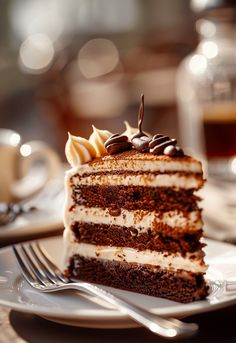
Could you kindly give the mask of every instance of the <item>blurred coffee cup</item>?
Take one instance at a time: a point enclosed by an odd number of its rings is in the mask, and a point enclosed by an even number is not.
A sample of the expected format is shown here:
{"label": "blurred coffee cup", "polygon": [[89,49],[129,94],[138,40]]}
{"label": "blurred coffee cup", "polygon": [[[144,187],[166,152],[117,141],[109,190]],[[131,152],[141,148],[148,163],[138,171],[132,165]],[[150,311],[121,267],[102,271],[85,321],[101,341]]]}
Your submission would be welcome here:
{"label": "blurred coffee cup", "polygon": [[[13,200],[25,198],[32,195],[41,189],[51,178],[58,177],[61,171],[61,165],[60,160],[56,152],[45,143],[40,141],[31,141],[21,145],[21,138],[20,134],[12,130],[0,128],[0,201],[9,202]],[[35,177],[32,177],[32,168],[40,164],[41,175],[35,172]],[[29,179],[29,174],[31,175]]]}

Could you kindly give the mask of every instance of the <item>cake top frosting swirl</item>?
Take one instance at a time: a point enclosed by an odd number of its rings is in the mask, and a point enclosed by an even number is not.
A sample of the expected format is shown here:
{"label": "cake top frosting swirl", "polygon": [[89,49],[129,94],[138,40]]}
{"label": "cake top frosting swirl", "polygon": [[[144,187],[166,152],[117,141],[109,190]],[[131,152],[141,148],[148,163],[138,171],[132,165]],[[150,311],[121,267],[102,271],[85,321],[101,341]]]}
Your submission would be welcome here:
{"label": "cake top frosting swirl", "polygon": [[86,163],[90,161],[94,158],[96,157],[96,151],[94,147],[87,139],[80,137],[74,136],[69,133],[68,134],[68,138],[65,149],[65,153],[68,161],[71,165],[73,167]]}
{"label": "cake top frosting swirl", "polygon": [[96,151],[96,157],[100,157],[106,155],[107,153],[104,144],[107,140],[112,134],[112,133],[106,130],[100,130],[98,129],[93,125],[92,124],[93,132],[89,138],[89,142],[92,144]]}

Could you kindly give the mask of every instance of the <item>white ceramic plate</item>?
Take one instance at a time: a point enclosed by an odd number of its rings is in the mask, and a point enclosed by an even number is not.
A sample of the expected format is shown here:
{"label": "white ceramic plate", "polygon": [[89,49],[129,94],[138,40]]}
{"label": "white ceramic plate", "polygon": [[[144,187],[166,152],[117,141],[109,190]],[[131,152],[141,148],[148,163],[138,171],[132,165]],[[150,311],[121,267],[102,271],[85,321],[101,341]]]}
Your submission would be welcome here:
{"label": "white ceramic plate", "polygon": [[[110,306],[94,297],[80,294],[73,291],[62,292],[47,294],[37,292],[28,285],[21,276],[11,249],[12,248],[8,247],[0,250],[0,304],[10,307],[15,310],[33,313],[51,320],[66,324],[85,327],[102,328],[125,328],[138,326],[136,323]],[[236,280],[236,247],[232,245],[209,240],[207,240],[206,257],[207,262],[210,266],[207,278],[211,279],[214,283],[213,289],[207,300],[186,304],[182,304],[167,300],[143,295],[131,292],[124,291],[103,287],[126,299],[128,299],[134,303],[163,316],[172,316],[181,317],[225,307],[232,303],[236,302],[236,292],[229,294],[224,291],[224,280]],[[63,250],[62,243],[62,237],[53,238],[40,240],[40,243],[57,263],[59,267],[62,267]]]}

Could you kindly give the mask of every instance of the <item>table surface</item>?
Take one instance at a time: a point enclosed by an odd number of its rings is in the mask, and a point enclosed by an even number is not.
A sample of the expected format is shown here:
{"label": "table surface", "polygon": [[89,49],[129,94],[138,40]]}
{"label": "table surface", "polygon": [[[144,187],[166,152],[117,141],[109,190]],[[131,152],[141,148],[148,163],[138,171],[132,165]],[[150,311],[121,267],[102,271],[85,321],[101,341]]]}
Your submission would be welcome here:
{"label": "table surface", "polygon": [[[132,342],[139,343],[166,342],[168,341],[155,335],[143,328],[127,329],[93,329],[72,327],[54,323],[41,318],[34,315],[21,313],[0,307],[0,343],[20,343],[24,342],[39,343],[49,343],[53,342],[60,343],[68,342],[73,343],[77,342],[88,343],[119,343],[117,342],[128,343]],[[178,340],[178,342],[204,343],[212,342],[216,343],[221,342],[236,342],[236,327],[235,323],[236,315],[236,305],[223,310],[203,314],[190,317],[186,321],[193,321],[199,324],[200,330],[196,336],[186,339]]]}
{"label": "table surface", "polygon": [[[155,335],[143,328],[125,329],[93,329],[74,327],[59,324],[51,322],[32,314],[18,312],[4,307],[0,306],[0,343],[20,343],[24,342],[39,343],[50,343],[54,341],[57,343],[71,342],[70,343],[78,342],[85,343],[119,343],[117,342],[128,343],[133,342],[137,343],[167,342],[169,341]],[[178,342],[204,343],[212,342],[216,343],[221,342],[227,343],[236,342],[236,304],[227,308],[186,318],[185,320],[189,322],[195,322],[199,324],[200,329],[196,336],[186,339],[178,340]],[[29,239],[36,238],[40,238],[43,236],[36,236],[32,237],[28,237]],[[46,236],[53,236],[59,233],[55,232]],[[5,243],[1,242],[0,246],[9,245]]]}

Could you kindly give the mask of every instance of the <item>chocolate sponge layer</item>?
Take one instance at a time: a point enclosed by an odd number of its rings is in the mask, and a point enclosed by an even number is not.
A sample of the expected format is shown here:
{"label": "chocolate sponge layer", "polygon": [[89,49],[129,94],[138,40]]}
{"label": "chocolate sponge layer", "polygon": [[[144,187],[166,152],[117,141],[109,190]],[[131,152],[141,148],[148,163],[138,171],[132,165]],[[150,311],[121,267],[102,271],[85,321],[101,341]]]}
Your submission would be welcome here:
{"label": "chocolate sponge layer", "polygon": [[98,259],[90,258],[85,258],[79,255],[75,255],[70,259],[70,264],[66,272],[67,276],[80,280],[104,285],[144,294],[152,296],[165,298],[179,302],[186,303],[205,298],[208,294],[208,287],[201,273],[197,274],[180,270],[175,271],[142,265]]}
{"label": "chocolate sponge layer", "polygon": [[112,225],[78,222],[74,222],[71,227],[77,241],[96,245],[100,245],[124,247],[128,247],[140,250],[144,250],[148,249],[161,252],[172,253],[180,252],[184,257],[187,252],[193,253],[200,250],[204,245],[199,241],[202,234],[202,230],[193,231],[189,230],[186,232],[181,232],[177,229],[171,228],[166,228],[164,224],[159,224],[158,230],[149,230],[140,234],[137,229]]}
{"label": "chocolate sponge layer", "polygon": [[137,210],[139,209],[151,211],[156,210],[163,212],[177,210],[187,212],[198,210],[197,201],[201,199],[193,194],[194,190],[177,189],[166,187],[154,187],[132,186],[93,186],[95,185],[87,186],[78,186],[74,187],[72,184],[73,191],[72,196],[75,204],[82,205],[89,207],[98,207],[105,208],[110,207],[117,208],[121,208],[129,210]]}

